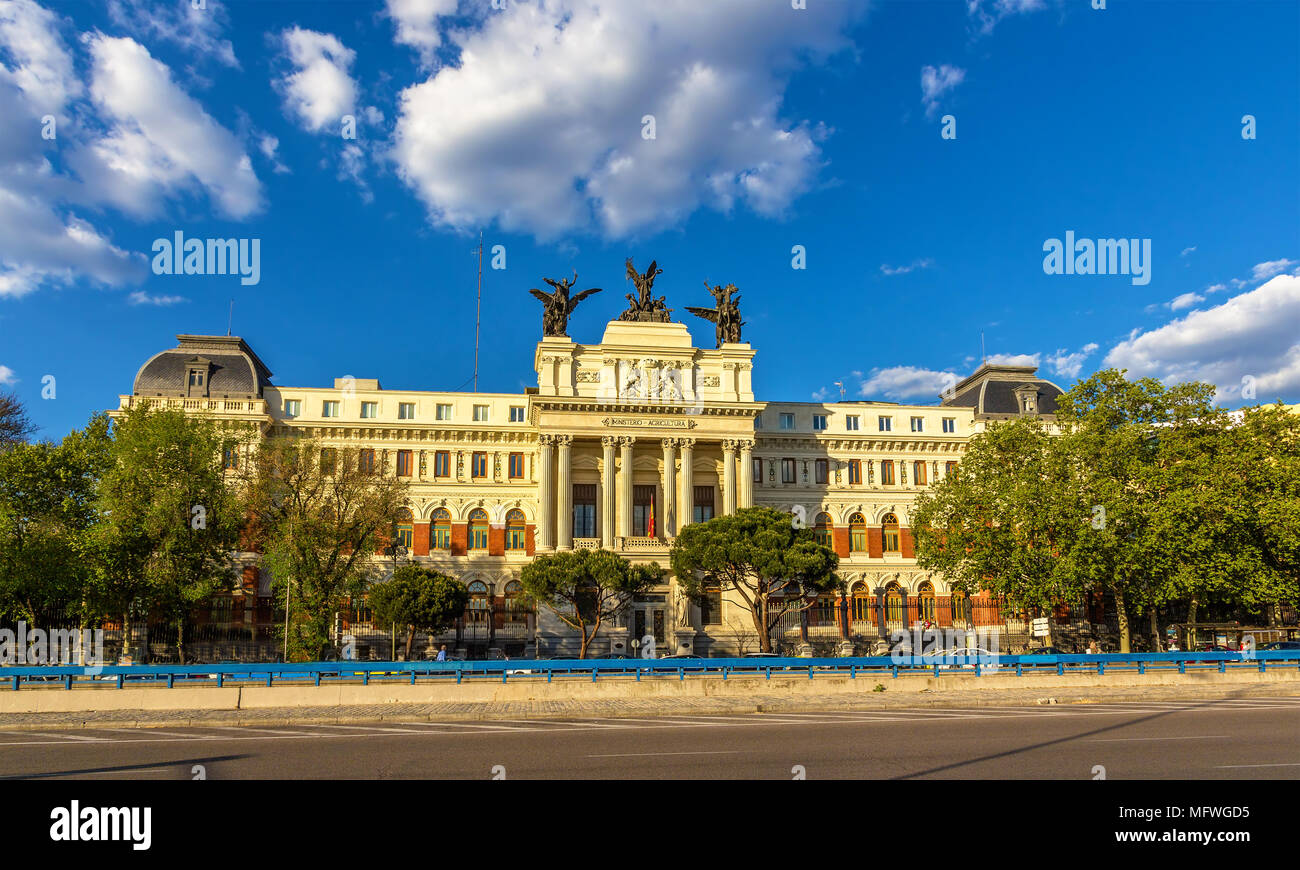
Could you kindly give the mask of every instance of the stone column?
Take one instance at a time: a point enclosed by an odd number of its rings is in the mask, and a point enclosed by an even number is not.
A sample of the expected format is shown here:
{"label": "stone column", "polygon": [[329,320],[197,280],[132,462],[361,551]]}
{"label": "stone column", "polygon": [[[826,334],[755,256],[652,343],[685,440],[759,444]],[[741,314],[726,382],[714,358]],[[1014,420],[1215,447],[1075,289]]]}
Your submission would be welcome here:
{"label": "stone column", "polygon": [[567,550],[572,548],[573,511],[572,504],[571,459],[572,436],[560,435],[555,437],[558,447],[558,482],[557,533],[557,549]]}
{"label": "stone column", "polygon": [[555,498],[552,461],[554,435],[540,435],[537,456],[539,512],[539,520],[536,530],[536,545],[539,550],[554,550],[554,512]]}
{"label": "stone column", "polygon": [[693,482],[693,448],[696,440],[692,438],[677,439],[681,450],[681,514],[678,520],[677,527],[679,532],[685,526],[693,521],[694,495]]}
{"label": "stone column", "polygon": [[612,550],[614,546],[614,536],[616,511],[615,490],[615,449],[617,437],[608,435],[602,437],[603,454],[602,459],[601,512],[599,519],[602,548]]}
{"label": "stone column", "polygon": [[753,506],[753,489],[752,452],[754,444],[753,440],[741,440],[740,445],[739,507],[745,508]]}
{"label": "stone column", "polygon": [[727,439],[722,442],[723,458],[723,515],[733,515],[736,510],[736,440]]}
{"label": "stone column", "polygon": [[663,471],[662,484],[664,494],[663,517],[663,537],[667,539],[675,535],[677,526],[676,503],[676,440],[672,438],[663,438],[662,443],[664,467]]}
{"label": "stone column", "polygon": [[620,465],[617,476],[618,500],[618,537],[626,538],[631,536],[632,513],[632,482],[633,450],[634,438],[630,436],[623,436],[619,438],[620,456]]}

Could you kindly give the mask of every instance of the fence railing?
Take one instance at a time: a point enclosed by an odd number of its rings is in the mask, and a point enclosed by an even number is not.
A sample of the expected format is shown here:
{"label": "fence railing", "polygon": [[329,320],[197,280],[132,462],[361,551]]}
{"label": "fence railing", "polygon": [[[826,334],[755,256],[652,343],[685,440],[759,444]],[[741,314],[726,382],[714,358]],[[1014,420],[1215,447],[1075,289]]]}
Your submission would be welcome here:
{"label": "fence railing", "polygon": [[1011,675],[1025,677],[1047,673],[1096,674],[1176,670],[1180,673],[1195,670],[1300,669],[1300,651],[1261,651],[1246,656],[1232,652],[1075,655],[943,655],[818,658],[775,657],[666,659],[510,660],[455,662],[315,662],[296,664],[258,664],[177,666],[159,665],[83,667],[69,666],[0,666],[0,682],[15,691],[27,686],[103,686],[106,682],[119,688],[155,685],[211,685],[220,687],[228,683],[315,685],[334,682],[394,682],[490,680],[576,678],[621,678],[625,679],[706,677],[726,680],[736,676],[788,676],[891,677],[915,675]]}

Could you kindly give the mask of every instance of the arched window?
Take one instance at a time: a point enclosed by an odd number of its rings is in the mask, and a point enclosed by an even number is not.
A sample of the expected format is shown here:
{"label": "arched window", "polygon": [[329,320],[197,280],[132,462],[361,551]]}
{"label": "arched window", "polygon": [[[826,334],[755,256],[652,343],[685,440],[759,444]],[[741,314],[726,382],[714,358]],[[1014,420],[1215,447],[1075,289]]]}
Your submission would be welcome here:
{"label": "arched window", "polygon": [[510,581],[506,586],[504,592],[505,624],[525,624],[531,609],[523,593],[522,584],[518,581]]}
{"label": "arched window", "polygon": [[926,580],[919,588],[918,594],[919,618],[923,621],[936,622],[936,600],[933,585]]}
{"label": "arched window", "polygon": [[469,601],[466,616],[467,623],[476,624],[487,624],[491,610],[491,604],[488,586],[481,581],[474,581],[468,585]]}
{"label": "arched window", "polygon": [[434,512],[432,519],[431,547],[435,550],[450,550],[451,524],[449,511],[440,508]]}
{"label": "arched window", "polygon": [[413,547],[413,514],[408,508],[398,510],[394,541],[395,545],[403,547],[408,551]]}
{"label": "arched window", "polygon": [[852,588],[853,622],[874,622],[874,604],[872,594],[866,583],[858,582]]}
{"label": "arched window", "polygon": [[816,541],[826,547],[833,549],[832,520],[828,514],[823,512],[817,515],[814,526],[814,532]]}
{"label": "arched window", "polygon": [[483,509],[476,509],[469,515],[469,526],[468,549],[473,550],[486,550],[488,546],[488,515]]}
{"label": "arched window", "polygon": [[525,517],[521,510],[513,509],[507,514],[506,522],[505,550],[524,550],[526,546]]}
{"label": "arched window", "polygon": [[866,552],[867,548],[866,527],[865,520],[862,514],[856,513],[849,518],[850,536],[850,552],[855,553]]}
{"label": "arched window", "polygon": [[900,532],[898,520],[895,514],[890,513],[885,515],[882,522],[883,530],[883,551],[886,553],[896,553],[900,552]]}
{"label": "arched window", "polygon": [[810,625],[823,626],[832,626],[837,623],[836,614],[836,606],[837,600],[835,595],[822,593],[818,597],[812,613],[814,618],[810,621]]}
{"label": "arched window", "polygon": [[897,583],[891,583],[886,589],[885,598],[886,623],[896,623],[907,624],[907,601],[905,593]]}

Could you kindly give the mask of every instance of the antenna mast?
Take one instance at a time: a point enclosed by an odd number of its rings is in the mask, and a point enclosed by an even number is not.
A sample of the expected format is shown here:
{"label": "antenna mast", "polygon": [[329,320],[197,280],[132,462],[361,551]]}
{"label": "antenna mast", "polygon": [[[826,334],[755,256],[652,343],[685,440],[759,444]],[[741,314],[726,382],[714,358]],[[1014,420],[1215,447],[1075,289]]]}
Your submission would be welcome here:
{"label": "antenna mast", "polygon": [[480,243],[477,249],[478,263],[475,339],[474,370],[474,380],[473,391],[477,393],[478,369],[479,343],[481,308],[482,271],[483,235],[481,230],[480,237]]}
{"label": "antenna mast", "polygon": [[229,337],[231,333],[233,318],[233,305],[234,301],[233,298],[230,301],[228,320],[228,325],[227,336]]}

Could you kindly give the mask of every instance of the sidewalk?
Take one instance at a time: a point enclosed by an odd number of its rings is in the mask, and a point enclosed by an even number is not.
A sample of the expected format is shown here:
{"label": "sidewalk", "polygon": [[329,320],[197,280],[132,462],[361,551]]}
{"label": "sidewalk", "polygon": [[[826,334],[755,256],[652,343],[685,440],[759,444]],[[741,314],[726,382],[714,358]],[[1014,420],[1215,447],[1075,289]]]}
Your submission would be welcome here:
{"label": "sidewalk", "polygon": [[16,713],[0,716],[0,730],[40,730],[54,728],[138,728],[219,725],[278,725],[402,721],[457,721],[520,718],[606,718],[834,711],[860,711],[927,708],[1142,702],[1256,698],[1300,698],[1300,686],[1283,684],[1230,686],[1038,688],[860,694],[808,695],[755,694],[742,697],[707,697],[459,702],[323,707],[290,707],[192,712],[162,710],[61,713]]}

